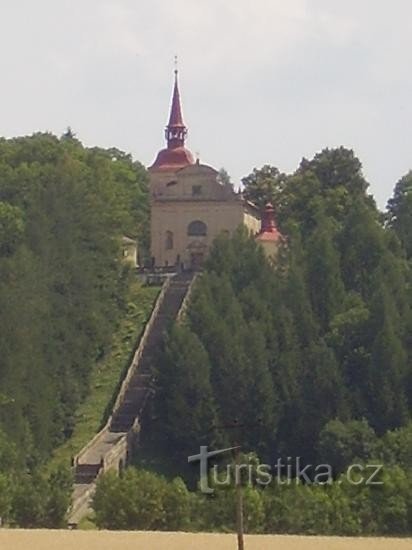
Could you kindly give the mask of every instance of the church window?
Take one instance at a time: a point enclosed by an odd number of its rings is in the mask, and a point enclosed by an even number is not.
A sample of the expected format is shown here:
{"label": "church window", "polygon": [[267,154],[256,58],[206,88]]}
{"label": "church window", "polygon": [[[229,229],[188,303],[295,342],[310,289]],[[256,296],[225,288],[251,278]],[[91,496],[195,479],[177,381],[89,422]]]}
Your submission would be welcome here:
{"label": "church window", "polygon": [[193,185],[192,188],[192,196],[200,196],[202,193],[202,186],[200,185]]}
{"label": "church window", "polygon": [[207,226],[204,222],[197,220],[191,222],[188,227],[188,236],[206,236],[207,234]]}
{"label": "church window", "polygon": [[174,247],[174,237],[173,232],[169,231],[167,231],[166,234],[166,242],[165,244],[166,250],[172,250]]}

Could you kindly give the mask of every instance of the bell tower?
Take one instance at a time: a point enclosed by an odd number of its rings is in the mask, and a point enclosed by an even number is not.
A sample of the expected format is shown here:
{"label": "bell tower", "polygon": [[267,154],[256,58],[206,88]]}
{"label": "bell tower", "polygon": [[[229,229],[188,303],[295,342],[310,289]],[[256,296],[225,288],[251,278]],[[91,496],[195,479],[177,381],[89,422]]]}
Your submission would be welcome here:
{"label": "bell tower", "polygon": [[174,172],[184,167],[194,164],[195,160],[191,152],[185,147],[185,143],[188,131],[183,119],[177,67],[174,72],[174,84],[169,119],[165,131],[165,136],[167,147],[159,152],[155,161],[149,169],[151,173],[156,172]]}

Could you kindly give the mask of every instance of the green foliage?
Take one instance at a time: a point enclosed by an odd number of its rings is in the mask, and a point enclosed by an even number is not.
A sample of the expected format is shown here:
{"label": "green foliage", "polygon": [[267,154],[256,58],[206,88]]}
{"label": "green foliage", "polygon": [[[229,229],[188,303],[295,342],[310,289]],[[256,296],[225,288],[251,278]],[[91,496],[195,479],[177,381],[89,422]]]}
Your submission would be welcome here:
{"label": "green foliage", "polygon": [[210,363],[206,352],[196,335],[186,326],[175,326],[170,334],[161,363],[158,376],[159,391],[156,396],[156,409],[163,420],[161,427],[158,431],[164,451],[172,460],[185,461],[187,456],[202,444],[207,444],[213,436],[212,428],[216,423],[216,412],[210,377]]}
{"label": "green foliage", "polygon": [[148,208],[147,180],[143,167],[118,150],[85,149],[69,132],[61,140],[49,134],[0,141],[0,325],[0,383],[2,398],[0,408],[0,426],[17,445],[18,450],[29,468],[50,455],[50,451],[72,433],[75,420],[74,413],[89,391],[93,366],[110,346],[111,335],[125,306],[125,291],[129,283],[129,275],[121,260],[121,236],[126,233],[135,234],[147,228]]}
{"label": "green foliage", "polygon": [[[334,481],[323,484],[303,483],[297,479],[273,477],[271,483],[265,486],[247,481],[248,475],[242,477],[241,488],[242,494],[245,532],[250,533],[351,536],[407,536],[412,534],[412,479],[410,466],[405,468],[387,462],[377,478],[367,481],[372,471],[365,469],[362,474],[363,482],[358,485],[355,473],[346,471]],[[236,508],[237,492],[234,482],[234,470],[228,479],[224,468],[219,468],[217,479],[211,475],[210,486],[214,489],[213,494],[205,495],[198,492],[189,492],[181,479],[167,481],[153,473],[130,469],[120,478],[111,472],[99,480],[93,506],[98,527],[112,529],[174,530],[235,532],[236,528]],[[357,453],[358,464],[365,464],[360,458],[361,453],[366,457],[380,447],[388,452],[398,452],[402,434],[397,432],[379,441],[365,422],[351,422],[346,425],[334,423],[329,426],[323,438],[327,448],[330,437],[339,445],[337,461],[350,459],[346,453]],[[240,464],[248,464],[253,457],[243,457]],[[359,434],[362,442],[354,441]],[[382,463],[377,460],[368,462],[376,464]],[[410,433],[411,425],[405,429]],[[370,484],[371,480],[380,484]]]}
{"label": "green foliage", "polygon": [[245,198],[262,208],[269,202],[274,204],[278,204],[278,200],[284,186],[286,178],[285,174],[280,173],[277,168],[269,165],[265,165],[260,169],[254,169],[252,173],[242,179]]}
{"label": "green foliage", "polygon": [[318,445],[318,452],[320,463],[328,464],[333,467],[333,471],[339,473],[352,464],[361,462],[364,463],[378,455],[378,441],[375,433],[365,420],[359,421],[353,420],[345,423],[338,420],[332,420],[325,425],[320,434]]}
{"label": "green foliage", "polygon": [[[260,206],[272,200],[286,241],[273,268],[248,232],[240,229],[233,237],[219,236],[211,250],[206,270],[196,285],[184,324],[172,329],[157,364],[158,389],[149,421],[143,424],[143,442],[152,438],[176,471],[202,443],[212,446],[235,441],[265,459],[278,454],[331,463],[337,476],[351,462],[377,459],[389,466],[383,473],[384,486],[353,486],[342,478],[324,487],[298,483],[277,487],[243,489],[247,531],[320,534],[406,534],[412,531],[411,430],[412,391],[411,182],[410,173],[397,184],[385,224],[368,192],[360,163],[351,150],[325,149],[288,176],[267,165],[243,179],[245,197]],[[134,337],[138,314],[153,302],[139,294],[134,311],[125,294],[131,278],[120,260],[121,235],[139,236],[141,256],[148,256],[148,209],[147,176],[142,166],[117,149],[85,149],[70,128],[60,140],[49,134],[0,142],[0,517],[26,527],[63,527],[72,482],[68,472],[58,469],[47,474],[36,467],[58,445],[74,435],[60,456],[78,449],[97,428],[112,397]],[[216,529],[225,531],[234,529],[234,488],[218,488],[213,498],[190,493],[181,478],[170,483],[150,472],[129,470],[120,479],[110,474],[99,481],[94,503],[98,527],[120,529]],[[235,423],[242,427],[232,431],[223,426]],[[127,317],[126,326],[118,325],[120,316]]]}
{"label": "green foliage", "polygon": [[24,232],[24,224],[22,211],[18,208],[4,202],[0,202],[0,256],[5,256],[13,254],[17,247],[20,243]]}
{"label": "green foliage", "polygon": [[159,530],[184,529],[190,522],[190,496],[183,482],[177,479],[168,484],[164,479],[150,472],[129,468],[120,479],[113,473],[108,473],[99,480],[93,502],[96,524],[99,528],[129,530]]}
{"label": "green foliage", "polygon": [[132,281],[126,295],[126,310],[113,334],[110,348],[106,353],[97,363],[90,377],[89,394],[76,410],[74,416],[74,427],[70,438],[53,451],[53,455],[49,467],[61,464],[69,464],[72,457],[76,455],[94,436],[106,421],[109,413],[110,415],[113,401],[117,395],[121,380],[130,364],[132,354],[153,308],[154,303],[160,288],[143,286],[137,281]]}
{"label": "green foliage", "polygon": [[38,470],[30,474],[26,473],[20,473],[12,479],[13,483],[11,491],[11,520],[21,528],[62,528],[66,526],[66,513],[70,503],[73,485],[72,474],[68,468],[63,467],[53,471],[48,475]]}
{"label": "green foliage", "polygon": [[12,503],[11,492],[12,488],[12,484],[10,478],[4,474],[0,472],[0,521],[4,524],[8,522],[10,518]]}
{"label": "green foliage", "polygon": [[[339,468],[360,452],[350,431],[360,430],[364,419],[378,435],[405,425],[411,417],[412,362],[411,271],[401,247],[367,192],[368,185],[363,176],[361,164],[352,151],[341,148],[323,151],[310,160],[304,159],[295,174],[286,177],[268,165],[244,179],[245,196],[259,205],[274,199],[286,242],[274,268],[265,259],[262,251],[242,228],[232,237],[220,235],[212,247],[206,267],[193,293],[187,316],[187,331],[196,336],[207,355],[212,390],[219,426],[238,421],[241,425],[254,427],[234,433],[222,429],[225,442],[240,441],[247,451],[255,451],[262,457],[273,456],[275,449],[284,456],[299,456],[310,463],[331,450],[333,437],[343,447],[332,456]],[[178,366],[186,346],[181,340],[171,361],[160,360],[160,375],[164,362],[171,373]],[[162,400],[177,404],[181,398],[173,385],[162,385]],[[329,433],[330,421],[353,422],[348,433]],[[194,423],[188,442],[195,448],[203,435]],[[160,402],[157,411],[159,435],[168,420]],[[184,427],[184,420],[173,422],[175,431]],[[398,190],[398,196],[409,195]]]}
{"label": "green foliage", "polygon": [[221,185],[228,185],[232,186],[233,184],[231,180],[231,178],[229,174],[225,168],[221,168],[219,171],[218,176],[218,180]]}
{"label": "green foliage", "polygon": [[389,226],[395,231],[401,242],[406,252],[408,259],[412,258],[412,170],[396,184],[393,197],[388,201],[388,218]]}

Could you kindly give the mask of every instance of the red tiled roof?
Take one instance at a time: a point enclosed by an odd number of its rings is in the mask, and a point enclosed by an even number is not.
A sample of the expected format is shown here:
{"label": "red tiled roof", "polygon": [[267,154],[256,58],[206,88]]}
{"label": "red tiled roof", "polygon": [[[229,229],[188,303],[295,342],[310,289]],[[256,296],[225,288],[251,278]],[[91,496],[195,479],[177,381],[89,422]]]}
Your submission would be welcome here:
{"label": "red tiled roof", "polygon": [[179,147],[172,149],[164,149],[159,152],[155,161],[151,167],[152,170],[175,171],[181,168],[191,165],[195,163],[194,157],[190,151],[184,147]]}

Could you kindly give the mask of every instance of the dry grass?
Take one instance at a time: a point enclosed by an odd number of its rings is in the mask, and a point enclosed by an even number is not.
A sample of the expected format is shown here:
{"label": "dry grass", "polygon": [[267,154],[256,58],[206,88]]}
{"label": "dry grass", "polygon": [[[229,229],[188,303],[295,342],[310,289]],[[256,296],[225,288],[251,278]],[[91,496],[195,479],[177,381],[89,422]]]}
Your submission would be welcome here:
{"label": "dry grass", "polygon": [[[196,535],[180,533],[155,533],[87,531],[52,531],[4,530],[0,530],[0,550],[51,550],[55,548],[61,550],[215,550],[237,550],[236,538],[232,535],[224,535],[202,534]],[[245,550],[407,550],[412,548],[412,539],[380,539],[303,537],[265,536],[251,536],[246,538]]]}

